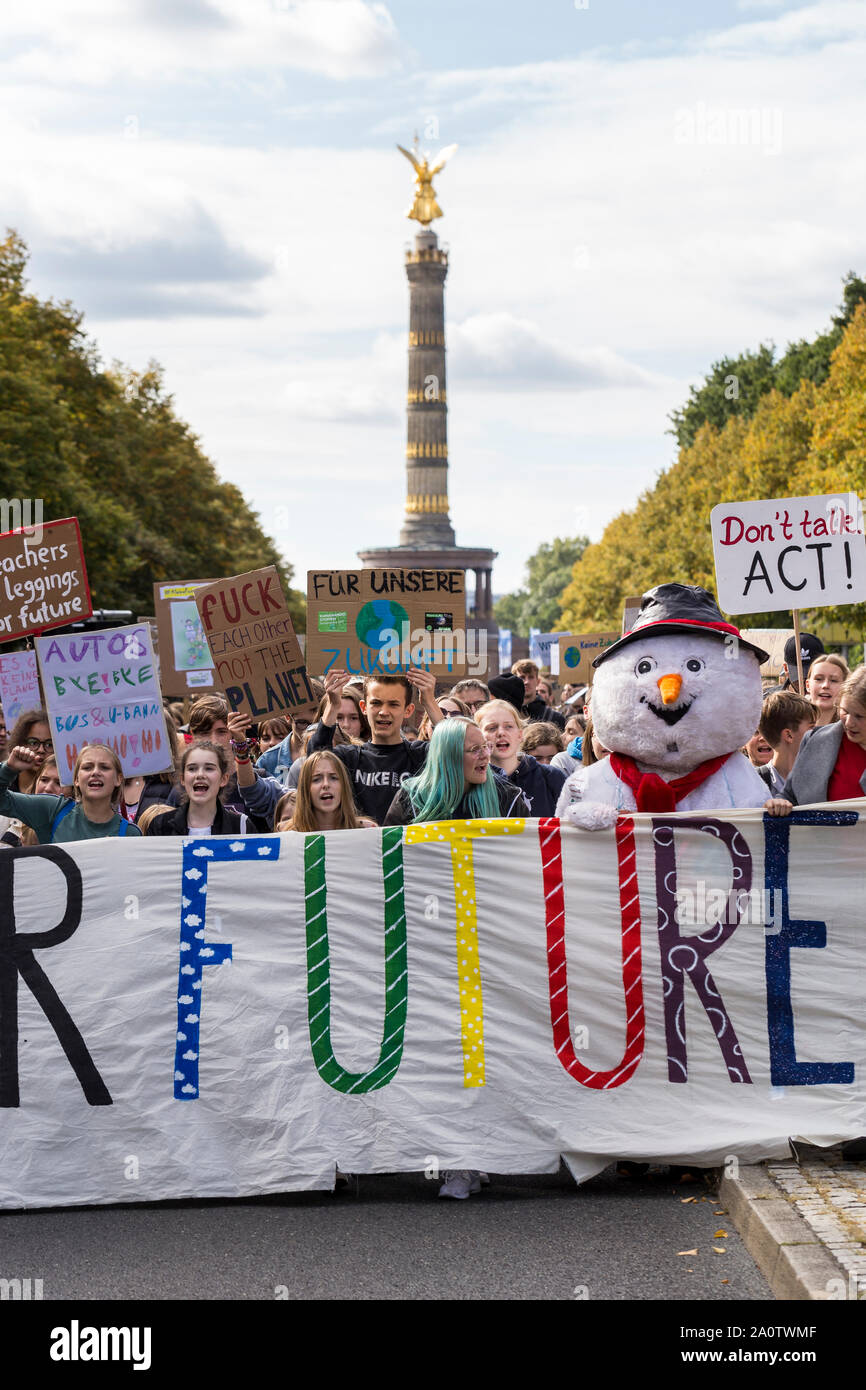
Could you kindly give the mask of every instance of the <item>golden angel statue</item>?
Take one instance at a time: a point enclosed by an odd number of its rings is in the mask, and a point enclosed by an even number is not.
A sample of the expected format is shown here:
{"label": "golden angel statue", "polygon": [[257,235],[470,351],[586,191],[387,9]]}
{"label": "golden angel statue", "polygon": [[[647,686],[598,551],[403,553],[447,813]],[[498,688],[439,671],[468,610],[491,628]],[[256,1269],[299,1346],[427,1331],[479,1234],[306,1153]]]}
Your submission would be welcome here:
{"label": "golden angel statue", "polygon": [[458,148],[457,144],[450,145],[441,150],[430,167],[427,157],[419,158],[417,136],[414,144],[415,154],[400,146],[396,146],[412,164],[415,170],[416,188],[413,204],[407,213],[407,217],[418,221],[425,227],[433,220],[444,215],[438,205],[432,183],[432,177],[440,171]]}

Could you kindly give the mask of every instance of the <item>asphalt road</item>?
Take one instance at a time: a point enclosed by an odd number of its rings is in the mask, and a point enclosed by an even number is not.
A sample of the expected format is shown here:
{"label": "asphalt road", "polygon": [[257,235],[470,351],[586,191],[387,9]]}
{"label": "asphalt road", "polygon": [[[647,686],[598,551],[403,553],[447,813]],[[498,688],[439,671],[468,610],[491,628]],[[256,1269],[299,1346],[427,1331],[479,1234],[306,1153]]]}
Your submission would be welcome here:
{"label": "asphalt road", "polygon": [[618,1179],[611,1169],[578,1189],[569,1176],[495,1177],[490,1188],[462,1203],[437,1199],[437,1185],[418,1174],[365,1177],[338,1194],[300,1194],[228,1201],[199,1201],[0,1213],[0,1277],[42,1278],[44,1299],[271,1300],[275,1299],[392,1300],[771,1300],[773,1296],[729,1221],[703,1184],[678,1185],[661,1170],[637,1181]]}

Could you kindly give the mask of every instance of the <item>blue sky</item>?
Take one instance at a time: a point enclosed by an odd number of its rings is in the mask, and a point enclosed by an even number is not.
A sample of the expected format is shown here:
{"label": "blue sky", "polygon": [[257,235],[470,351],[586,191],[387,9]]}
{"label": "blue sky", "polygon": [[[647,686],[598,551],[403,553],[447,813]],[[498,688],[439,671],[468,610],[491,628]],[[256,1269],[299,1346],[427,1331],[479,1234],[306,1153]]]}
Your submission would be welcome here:
{"label": "blue sky", "polygon": [[30,244],[33,288],[77,303],[106,361],[161,362],[177,406],[224,477],[240,484],[302,579],[307,567],[348,567],[360,547],[397,542],[404,497],[407,294],[402,255],[410,236],[411,172],[394,144],[460,145],[436,185],[445,216],[436,229],[452,254],[446,291],[451,509],[460,544],[490,544],[501,553],[493,578],[498,593],[519,585],[525,560],[541,541],[585,530],[594,538],[673,458],[667,416],[718,356],[773,339],[779,346],[825,327],[847,269],[864,272],[866,6],[856,0],[792,4],[762,0],[554,3],[366,3],[362,0],[110,0],[45,0],[36,8],[0,16],[0,129],[4,150],[4,219]]}

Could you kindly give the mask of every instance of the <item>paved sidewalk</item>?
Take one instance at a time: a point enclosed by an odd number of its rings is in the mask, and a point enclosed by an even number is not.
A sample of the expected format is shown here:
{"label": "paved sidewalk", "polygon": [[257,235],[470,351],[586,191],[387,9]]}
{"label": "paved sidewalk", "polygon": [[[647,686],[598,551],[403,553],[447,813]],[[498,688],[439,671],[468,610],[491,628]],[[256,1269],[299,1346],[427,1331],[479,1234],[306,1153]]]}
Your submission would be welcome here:
{"label": "paved sidewalk", "polygon": [[840,1146],[827,1149],[798,1145],[798,1163],[794,1159],[741,1167],[737,1177],[722,1177],[720,1195],[740,1231],[744,1242],[779,1300],[821,1300],[866,1299],[866,1163],[843,1160]]}

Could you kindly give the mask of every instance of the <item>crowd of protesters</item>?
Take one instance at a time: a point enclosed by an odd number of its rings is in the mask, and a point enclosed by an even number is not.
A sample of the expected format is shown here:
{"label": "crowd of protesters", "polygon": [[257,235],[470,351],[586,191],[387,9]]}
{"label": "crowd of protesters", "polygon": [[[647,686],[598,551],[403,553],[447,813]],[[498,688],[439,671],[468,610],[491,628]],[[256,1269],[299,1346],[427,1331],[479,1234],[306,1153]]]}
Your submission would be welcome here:
{"label": "crowd of protesters", "polygon": [[[0,845],[13,847],[121,836],[209,836],[361,829],[457,818],[553,816],[565,779],[609,754],[593,732],[590,686],[564,686],[559,694],[534,661],[524,660],[488,682],[468,677],[437,696],[437,680],[424,670],[359,678],[337,669],[312,685],[319,704],[314,719],[278,715],[251,726],[247,715],[231,712],[223,695],[210,693],[190,702],[165,702],[173,766],[158,774],[127,777],[114,750],[95,742],[78,753],[69,786],[61,786],[46,710],[28,709],[9,731],[0,716]],[[866,665],[851,672],[843,656],[825,651],[816,637],[801,635],[804,690],[799,690],[794,642],[786,645],[783,683],[765,694],[759,727],[742,752],[757,767],[768,788],[767,811],[785,816],[797,805],[866,796]],[[442,1195],[464,1197],[477,1190],[482,1176],[466,1169],[444,1174]]]}
{"label": "crowd of protesters", "polygon": [[[312,684],[319,703],[314,719],[278,715],[252,725],[219,694],[205,694],[191,702],[165,702],[172,767],[156,775],[125,776],[115,753],[97,744],[88,745],[76,761],[70,786],[61,787],[46,710],[23,711],[10,731],[0,719],[0,843],[10,846],[132,834],[197,836],[361,827],[478,815],[552,816],[567,776],[607,755],[592,731],[591,687],[564,685],[555,704],[555,685],[532,660],[523,660],[488,683],[468,677],[437,696],[437,680],[425,670],[360,678],[337,669]],[[766,692],[759,727],[743,752],[759,770],[780,815],[803,803],[866,795],[866,666],[851,672],[843,656],[825,652],[818,638],[801,634],[804,691],[799,691],[794,639],[786,645],[782,684]]]}

